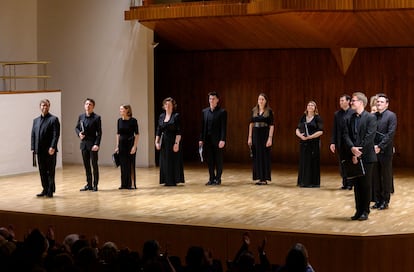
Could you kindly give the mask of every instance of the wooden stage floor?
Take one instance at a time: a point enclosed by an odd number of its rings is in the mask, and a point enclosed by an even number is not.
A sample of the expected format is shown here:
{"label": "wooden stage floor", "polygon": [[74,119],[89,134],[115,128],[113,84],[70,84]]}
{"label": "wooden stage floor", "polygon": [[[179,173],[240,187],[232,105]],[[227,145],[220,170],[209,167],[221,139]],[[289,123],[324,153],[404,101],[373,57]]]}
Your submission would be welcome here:
{"label": "wooden stage floor", "polygon": [[339,189],[340,181],[336,167],[322,168],[320,188],[297,188],[296,183],[297,174],[295,166],[274,165],[272,175],[273,181],[268,186],[256,186],[251,179],[251,170],[249,165],[225,165],[222,186],[204,186],[207,180],[208,172],[205,165],[191,164],[185,166],[186,184],[175,187],[165,187],[158,184],[158,168],[137,168],[137,190],[119,190],[119,169],[107,166],[100,166],[101,177],[98,192],[80,192],[79,189],[85,185],[84,171],[82,165],[64,165],[63,169],[58,169],[56,176],[57,191],[53,198],[39,198],[34,196],[41,191],[40,180],[37,172],[0,178],[0,210],[6,211],[131,221],[200,226],[208,226],[248,230],[283,231],[322,234],[366,235],[399,234],[414,233],[414,172],[404,169],[395,169],[395,192],[391,199],[390,208],[384,211],[372,210],[369,219],[362,222],[349,220],[354,213],[354,196],[353,191]]}

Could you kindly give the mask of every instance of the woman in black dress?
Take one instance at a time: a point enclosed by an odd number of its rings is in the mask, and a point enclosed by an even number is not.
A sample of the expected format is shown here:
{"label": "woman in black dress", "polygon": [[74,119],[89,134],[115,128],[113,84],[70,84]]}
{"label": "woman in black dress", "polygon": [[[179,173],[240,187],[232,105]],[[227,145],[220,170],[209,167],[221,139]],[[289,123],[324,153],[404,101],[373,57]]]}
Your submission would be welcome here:
{"label": "woman in black dress", "polygon": [[163,109],[166,111],[159,116],[159,118],[156,132],[155,145],[156,149],[160,151],[159,163],[160,171],[160,184],[165,184],[165,186],[176,186],[177,183],[184,183],[183,161],[181,149],[182,149],[181,140],[180,116],[175,110],[177,105],[174,99],[170,97],[163,100]]}
{"label": "woman in black dress", "polygon": [[251,152],[253,160],[253,180],[259,180],[255,185],[266,185],[268,181],[271,181],[271,151],[274,129],[274,118],[272,109],[268,105],[268,97],[262,92],[258,97],[258,103],[252,110],[252,114],[249,126],[248,144],[251,149]]}
{"label": "woman in black dress", "polygon": [[323,122],[318,113],[316,102],[312,101],[309,101],[303,116],[300,119],[296,131],[297,138],[300,138],[300,150],[299,169],[297,185],[301,187],[320,187],[320,137],[323,133]]}
{"label": "woman in black dress", "polygon": [[119,154],[121,173],[121,187],[118,189],[136,189],[136,172],[135,167],[137,147],[139,136],[139,132],[138,123],[136,119],[132,115],[132,110],[130,105],[120,105],[120,112],[121,118],[118,119],[117,124],[117,146],[114,152],[118,152]]}

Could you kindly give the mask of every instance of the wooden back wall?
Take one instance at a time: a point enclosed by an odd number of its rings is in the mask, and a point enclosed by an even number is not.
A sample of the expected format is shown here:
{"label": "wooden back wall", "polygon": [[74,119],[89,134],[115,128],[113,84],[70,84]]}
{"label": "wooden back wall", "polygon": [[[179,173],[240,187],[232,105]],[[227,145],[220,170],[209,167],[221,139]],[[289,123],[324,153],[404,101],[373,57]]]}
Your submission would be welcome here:
{"label": "wooden back wall", "polygon": [[295,49],[185,52],[169,51],[156,51],[155,102],[160,107],[156,107],[156,117],[161,111],[161,103],[164,98],[170,96],[176,99],[182,118],[184,149],[184,157],[186,161],[194,161],[198,159],[198,141],[200,130],[201,110],[208,106],[207,93],[214,90],[219,92],[221,105],[228,110],[228,129],[225,162],[250,162],[247,143],[248,127],[251,110],[257,103],[257,97],[260,92],[265,92],[276,115],[277,125],[272,152],[272,161],[280,163],[298,163],[299,142],[294,132],[300,117],[303,113],[309,100],[315,100],[320,114],[324,121],[324,132],[321,143],[321,164],[335,164],[336,160],[329,148],[334,112],[338,109],[338,97],[344,93],[350,94],[360,89],[369,97],[380,92],[386,93],[390,99],[390,109],[398,115],[398,125],[395,140],[396,154],[394,160],[395,166],[414,167],[413,149],[414,116],[408,113],[414,98],[414,48],[379,48],[377,49],[359,49],[346,75],[342,74],[334,58],[329,49]]}

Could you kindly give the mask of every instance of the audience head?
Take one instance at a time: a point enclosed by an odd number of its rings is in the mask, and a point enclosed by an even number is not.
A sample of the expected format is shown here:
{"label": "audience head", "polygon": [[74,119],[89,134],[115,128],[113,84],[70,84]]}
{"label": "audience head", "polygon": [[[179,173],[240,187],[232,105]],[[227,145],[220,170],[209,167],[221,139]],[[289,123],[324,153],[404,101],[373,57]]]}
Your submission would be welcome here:
{"label": "audience head", "polygon": [[305,272],[307,268],[308,264],[308,254],[306,249],[304,245],[300,243],[296,243],[289,251],[286,258],[286,263],[287,271],[292,272]]}
{"label": "audience head", "polygon": [[143,256],[142,257],[144,261],[149,260],[156,258],[158,258],[160,253],[160,246],[157,240],[149,240],[145,242],[143,246],[143,250],[142,252]]}
{"label": "audience head", "polygon": [[47,252],[48,246],[48,242],[44,235],[37,229],[33,229],[35,230],[31,231],[24,241],[24,246],[33,257],[37,258],[41,258]]}
{"label": "audience head", "polygon": [[187,254],[185,258],[187,266],[194,269],[194,268],[198,268],[202,267],[205,263],[205,253],[203,248],[198,246],[192,246],[187,250]]}
{"label": "audience head", "polygon": [[109,263],[113,263],[117,258],[118,254],[118,249],[115,243],[111,242],[106,242],[102,247],[100,251],[100,255],[103,262],[109,264]]}
{"label": "audience head", "polygon": [[66,252],[71,253],[71,249],[73,244],[78,240],[79,240],[79,235],[77,234],[69,234],[64,238],[63,242],[64,250],[65,248]]}

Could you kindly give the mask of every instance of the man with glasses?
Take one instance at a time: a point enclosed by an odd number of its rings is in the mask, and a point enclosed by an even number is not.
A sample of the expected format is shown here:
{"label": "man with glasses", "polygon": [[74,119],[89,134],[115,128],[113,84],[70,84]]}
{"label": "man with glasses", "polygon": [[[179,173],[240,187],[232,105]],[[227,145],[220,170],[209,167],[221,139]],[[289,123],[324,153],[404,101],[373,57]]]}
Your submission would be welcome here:
{"label": "man with glasses", "polygon": [[389,100],[385,94],[378,94],[376,103],[377,111],[375,115],[377,119],[377,129],[374,148],[377,155],[378,161],[376,171],[377,169],[377,174],[373,181],[374,191],[376,203],[371,208],[382,210],[387,209],[390,201],[390,197],[392,189],[393,177],[392,163],[393,155],[393,141],[397,125],[397,118],[394,112],[388,110]]}
{"label": "man with glasses", "polygon": [[374,140],[377,128],[377,122],[375,116],[364,110],[367,104],[367,97],[361,92],[356,92],[352,95],[351,106],[355,112],[347,119],[344,128],[344,135],[343,135],[346,146],[350,152],[347,153],[347,160],[351,160],[355,164],[362,162],[362,164],[365,170],[365,174],[354,178],[354,189],[356,208],[356,214],[350,218],[353,220],[367,220],[370,210],[371,190],[372,182],[373,164],[378,160],[374,150]]}

